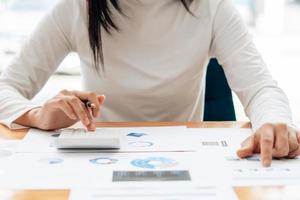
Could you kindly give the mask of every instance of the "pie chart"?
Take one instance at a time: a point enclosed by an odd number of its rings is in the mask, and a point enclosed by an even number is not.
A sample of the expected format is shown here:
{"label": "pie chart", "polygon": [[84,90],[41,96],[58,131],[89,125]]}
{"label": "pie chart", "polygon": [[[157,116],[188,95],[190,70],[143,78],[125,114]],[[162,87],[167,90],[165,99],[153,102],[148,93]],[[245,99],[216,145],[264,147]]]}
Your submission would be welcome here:
{"label": "pie chart", "polygon": [[90,163],[98,165],[108,165],[117,163],[118,161],[117,159],[106,157],[97,157],[99,158],[92,159],[91,158]]}
{"label": "pie chart", "polygon": [[176,166],[178,163],[178,162],[172,159],[163,157],[147,157],[149,158],[142,159],[138,159],[131,161],[131,165],[139,168],[152,169],[157,169],[168,168]]}

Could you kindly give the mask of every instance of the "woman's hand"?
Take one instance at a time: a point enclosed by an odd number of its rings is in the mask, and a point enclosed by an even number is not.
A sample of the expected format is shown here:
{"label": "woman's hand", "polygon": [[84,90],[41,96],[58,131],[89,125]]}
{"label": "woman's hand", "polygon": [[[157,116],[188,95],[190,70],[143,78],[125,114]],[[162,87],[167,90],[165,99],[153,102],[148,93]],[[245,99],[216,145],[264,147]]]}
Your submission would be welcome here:
{"label": "woman's hand", "polygon": [[246,139],[242,144],[242,148],[238,150],[237,154],[241,158],[249,157],[256,153],[261,153],[261,160],[264,167],[269,167],[271,164],[273,158],[294,158],[300,154],[300,133],[295,131],[287,126],[287,124],[277,123],[275,124],[266,124],[257,130],[255,134]]}
{"label": "woman's hand", "polygon": [[[63,90],[57,95],[53,98],[48,101],[41,107],[31,110],[25,114],[15,121],[15,123],[26,126],[39,128],[45,130],[51,130],[69,127],[79,121],[90,131],[94,131],[96,128],[92,119],[95,118],[99,115],[100,107],[104,103],[105,97],[104,95],[99,96],[92,92],[88,92],[74,91]],[[88,100],[93,104],[93,108],[87,108],[83,102],[84,100]]]}

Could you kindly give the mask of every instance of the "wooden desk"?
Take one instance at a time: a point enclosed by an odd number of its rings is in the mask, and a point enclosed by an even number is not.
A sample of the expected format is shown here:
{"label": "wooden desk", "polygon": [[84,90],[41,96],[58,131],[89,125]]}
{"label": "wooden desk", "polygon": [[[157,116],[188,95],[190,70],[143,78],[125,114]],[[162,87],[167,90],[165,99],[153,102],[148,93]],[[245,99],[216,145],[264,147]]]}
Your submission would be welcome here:
{"label": "wooden desk", "polygon": [[[248,128],[251,126],[249,122],[102,122],[95,125],[98,127],[140,127],[147,126],[145,127],[154,126],[186,126],[189,128]],[[11,130],[4,126],[0,124],[0,138],[2,138],[14,140],[19,140],[23,138],[27,133],[28,129]]]}
{"label": "wooden desk", "polygon": [[[175,126],[182,125],[186,126],[190,128],[249,128],[251,123],[243,122],[110,122],[108,123],[97,123],[97,127],[126,127],[159,126]],[[64,190],[30,190],[8,191],[6,190],[2,192],[0,188],[0,199],[11,200],[67,200],[70,192],[68,189]],[[27,133],[29,129],[15,130],[10,130],[4,126],[0,125],[0,138],[5,138],[11,140],[19,140],[23,138]]]}

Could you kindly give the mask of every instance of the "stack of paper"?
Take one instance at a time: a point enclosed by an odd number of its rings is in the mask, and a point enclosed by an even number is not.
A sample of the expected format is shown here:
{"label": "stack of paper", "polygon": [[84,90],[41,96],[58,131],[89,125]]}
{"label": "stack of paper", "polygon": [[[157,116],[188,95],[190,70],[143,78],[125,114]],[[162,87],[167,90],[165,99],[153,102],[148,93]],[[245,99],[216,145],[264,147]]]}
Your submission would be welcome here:
{"label": "stack of paper", "polygon": [[[259,185],[298,184],[300,180],[300,159],[274,161],[272,168],[262,168],[259,156],[243,159],[237,158],[236,151],[240,146],[241,142],[252,134],[251,129],[188,129],[184,127],[144,127],[142,128],[111,128],[99,129],[95,134],[101,134],[114,135],[121,138],[121,149],[117,151],[98,150],[88,151],[72,150],[60,151],[53,146],[53,142],[62,131],[46,132],[32,129],[19,145],[4,148],[0,142],[0,189],[59,189],[72,188],[70,200],[83,199],[91,200],[106,199],[191,199],[238,199],[237,188],[244,186]],[[81,129],[75,130],[62,130],[65,131],[84,131]]]}

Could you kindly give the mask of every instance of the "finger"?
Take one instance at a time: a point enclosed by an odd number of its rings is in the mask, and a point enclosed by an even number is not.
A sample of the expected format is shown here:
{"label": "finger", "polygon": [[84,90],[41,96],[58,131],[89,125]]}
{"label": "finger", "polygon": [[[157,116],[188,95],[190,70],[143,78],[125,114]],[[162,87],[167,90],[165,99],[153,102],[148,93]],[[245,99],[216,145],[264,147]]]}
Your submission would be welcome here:
{"label": "finger", "polygon": [[100,106],[97,96],[94,92],[85,92],[77,91],[73,91],[74,95],[76,96],[81,100],[87,100],[91,102],[94,106],[92,110],[93,116],[96,117],[97,117],[97,116],[99,112],[99,106]]}
{"label": "finger", "polygon": [[300,155],[300,145],[298,145],[298,148],[292,152],[289,153],[288,158],[295,158]]}
{"label": "finger", "polygon": [[237,155],[241,158],[249,157],[249,156],[253,155],[255,148],[256,144],[255,146],[255,139],[254,135],[253,135],[249,137],[242,143],[242,147],[237,151]]}
{"label": "finger", "polygon": [[298,141],[299,145],[300,143],[300,132],[297,132],[296,134]]}
{"label": "finger", "polygon": [[298,143],[298,147],[295,151],[291,152],[290,152],[289,156],[290,158],[294,158],[300,155],[300,132],[297,132],[295,135],[297,139]]}
{"label": "finger", "polygon": [[82,107],[85,111],[87,114],[87,116],[89,120],[89,124],[85,125],[87,130],[89,131],[93,131],[95,130],[95,126],[93,121],[93,117],[91,113],[91,109],[90,111],[91,108],[87,108],[84,103],[81,102]]}
{"label": "finger", "polygon": [[88,117],[90,121],[90,125],[89,123],[86,127],[88,131],[94,131],[96,130],[96,126],[95,128],[93,117],[92,110],[91,108],[86,108],[88,107],[83,106],[87,113],[88,113]]}
{"label": "finger", "polygon": [[273,157],[277,158],[281,158],[287,156],[289,153],[289,132],[288,128],[286,124],[274,124],[275,140],[274,144],[275,143],[273,151]]}
{"label": "finger", "polygon": [[260,141],[261,157],[262,163],[264,167],[268,167],[271,165],[272,159],[272,153],[274,142],[274,135],[272,126],[270,125],[271,126],[266,126],[259,130],[258,134],[260,135]]}
{"label": "finger", "polygon": [[93,133],[96,129],[96,125],[95,127],[94,123],[92,123],[88,125],[87,128],[88,131],[93,131]]}
{"label": "finger", "polygon": [[81,100],[74,96],[75,97],[70,97],[66,98],[68,99],[69,106],[70,105],[76,114],[78,118],[82,123],[85,126],[89,125],[91,123],[88,117],[88,114],[86,109],[84,105],[81,101]]}
{"label": "finger", "polygon": [[101,95],[97,97],[99,102],[100,106],[103,105],[106,98],[104,95]]}
{"label": "finger", "polygon": [[58,99],[57,108],[58,108],[64,112],[69,118],[73,120],[77,120],[77,117],[72,108],[65,100],[61,99],[59,101]]}
{"label": "finger", "polygon": [[72,94],[71,92],[65,89],[59,92],[61,93],[58,93],[64,96],[68,96]]}
{"label": "finger", "polygon": [[[106,97],[103,95],[101,95],[97,97],[100,105],[99,107],[100,107],[104,104]],[[98,115],[99,117],[100,115],[100,109]]]}
{"label": "finger", "polygon": [[85,109],[88,114],[87,114],[89,119],[92,125],[94,123],[94,119],[92,111],[92,108],[91,108],[84,106]]}
{"label": "finger", "polygon": [[290,158],[294,158],[295,152],[297,152],[297,151],[299,147],[298,139],[297,138],[297,134],[294,130],[290,130],[289,133],[289,150],[290,148],[288,156]]}
{"label": "finger", "polygon": [[90,122],[86,127],[88,131],[95,131],[96,127],[94,123],[94,120],[92,112],[92,108],[86,107],[84,103],[82,103],[83,108],[87,114],[88,118]]}

